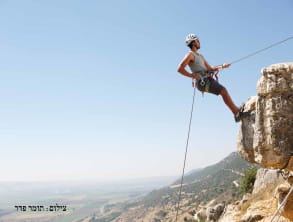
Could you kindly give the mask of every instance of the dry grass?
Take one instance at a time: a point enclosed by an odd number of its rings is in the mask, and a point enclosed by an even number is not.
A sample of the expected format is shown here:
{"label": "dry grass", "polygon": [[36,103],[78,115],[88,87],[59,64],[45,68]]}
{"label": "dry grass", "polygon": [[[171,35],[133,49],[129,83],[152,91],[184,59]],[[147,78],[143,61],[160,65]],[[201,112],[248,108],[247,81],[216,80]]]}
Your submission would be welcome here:
{"label": "dry grass", "polygon": [[269,205],[271,206],[263,206],[266,208],[271,212],[274,212],[277,208],[278,203],[277,205],[276,192],[275,194],[276,189],[281,183],[281,181],[277,181],[273,184],[269,184],[264,188],[262,189],[257,193],[252,194],[247,202],[246,202],[241,206],[241,210],[240,215],[243,216],[247,211],[250,206],[257,205],[258,202],[268,202],[268,200],[270,204]]}

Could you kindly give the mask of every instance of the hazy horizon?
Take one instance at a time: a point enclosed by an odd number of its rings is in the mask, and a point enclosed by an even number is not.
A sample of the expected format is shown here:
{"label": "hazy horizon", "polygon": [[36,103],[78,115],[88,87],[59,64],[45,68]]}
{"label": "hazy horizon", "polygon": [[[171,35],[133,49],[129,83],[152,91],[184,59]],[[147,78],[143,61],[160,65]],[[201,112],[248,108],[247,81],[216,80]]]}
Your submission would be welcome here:
{"label": "hazy horizon", "polygon": [[3,183],[47,183],[51,184],[58,183],[65,183],[77,182],[75,183],[80,184],[87,183],[85,184],[96,183],[104,184],[113,183],[118,183],[131,182],[136,183],[134,182],[149,181],[153,181],[162,179],[175,178],[175,179],[180,177],[180,175],[174,176],[176,175],[172,176],[164,176],[144,177],[124,178],[120,178],[100,179],[102,178],[96,179],[89,178],[87,179],[67,179],[61,180],[63,179],[55,180],[7,180],[0,180],[0,184]]}

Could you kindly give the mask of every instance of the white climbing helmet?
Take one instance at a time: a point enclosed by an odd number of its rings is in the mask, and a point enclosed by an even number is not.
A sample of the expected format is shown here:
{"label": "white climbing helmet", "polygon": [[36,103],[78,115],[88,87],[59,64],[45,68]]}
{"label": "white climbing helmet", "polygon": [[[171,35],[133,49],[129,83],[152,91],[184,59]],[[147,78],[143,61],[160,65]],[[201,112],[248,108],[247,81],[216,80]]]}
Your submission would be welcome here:
{"label": "white climbing helmet", "polygon": [[186,40],[185,40],[187,47],[192,41],[196,41],[194,40],[198,39],[198,35],[197,37],[195,34],[189,34],[186,36]]}

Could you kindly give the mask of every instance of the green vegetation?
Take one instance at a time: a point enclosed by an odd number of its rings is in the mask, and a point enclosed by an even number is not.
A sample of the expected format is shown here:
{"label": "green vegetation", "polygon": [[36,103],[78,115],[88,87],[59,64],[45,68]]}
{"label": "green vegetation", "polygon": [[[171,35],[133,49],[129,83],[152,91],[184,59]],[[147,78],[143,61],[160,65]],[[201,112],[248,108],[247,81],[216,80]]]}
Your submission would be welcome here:
{"label": "green vegetation", "polygon": [[241,194],[250,193],[252,192],[254,184],[256,178],[257,168],[253,167],[254,168],[248,169],[249,170],[245,171],[244,176],[241,181],[240,186],[240,192]]}

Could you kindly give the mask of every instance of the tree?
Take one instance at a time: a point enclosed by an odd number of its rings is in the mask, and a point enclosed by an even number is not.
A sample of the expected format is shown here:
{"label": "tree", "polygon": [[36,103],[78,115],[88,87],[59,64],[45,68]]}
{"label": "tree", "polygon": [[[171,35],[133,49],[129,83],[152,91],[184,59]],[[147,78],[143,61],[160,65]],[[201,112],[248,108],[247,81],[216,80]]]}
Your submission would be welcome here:
{"label": "tree", "polygon": [[257,168],[253,167],[254,168],[249,169],[246,171],[245,172],[240,184],[240,190],[241,194],[250,193],[252,192],[254,184],[256,178]]}

